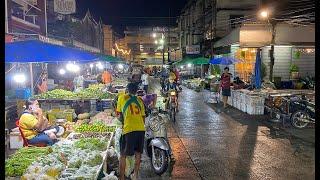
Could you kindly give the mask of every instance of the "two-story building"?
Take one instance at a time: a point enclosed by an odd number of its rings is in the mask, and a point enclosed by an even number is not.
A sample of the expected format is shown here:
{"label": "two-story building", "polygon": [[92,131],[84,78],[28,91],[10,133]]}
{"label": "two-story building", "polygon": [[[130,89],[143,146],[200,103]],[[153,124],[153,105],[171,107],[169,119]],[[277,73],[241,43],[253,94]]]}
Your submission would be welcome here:
{"label": "two-story building", "polygon": [[188,2],[182,10],[180,15],[177,21],[179,29],[180,38],[179,39],[179,44],[180,48],[184,49],[188,46],[196,45],[201,46],[201,55],[207,55],[212,54],[213,42],[225,36],[231,31],[240,25],[242,20],[248,19],[250,15],[254,14],[255,10],[260,6],[261,2],[260,0],[189,0]]}

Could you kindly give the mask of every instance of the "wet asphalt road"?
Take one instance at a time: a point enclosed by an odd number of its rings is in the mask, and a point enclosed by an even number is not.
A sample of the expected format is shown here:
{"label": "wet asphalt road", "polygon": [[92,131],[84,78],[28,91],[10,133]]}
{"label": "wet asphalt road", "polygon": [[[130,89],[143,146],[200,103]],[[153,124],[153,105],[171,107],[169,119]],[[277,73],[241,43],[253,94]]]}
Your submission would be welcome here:
{"label": "wet asphalt road", "polygon": [[[217,115],[213,107],[204,102],[208,96],[205,91],[198,93],[185,87],[179,97],[180,111],[177,116],[177,120],[176,124],[171,124],[169,131],[169,139],[176,161],[172,169],[160,177],[154,174],[151,169],[149,157],[142,156],[141,179],[243,179],[315,179],[315,165],[314,144],[300,142],[281,133],[277,132],[277,135],[273,135],[274,130],[260,122],[259,118],[247,118],[234,110],[225,111]],[[158,85],[155,80],[151,86],[153,90],[158,89]]]}

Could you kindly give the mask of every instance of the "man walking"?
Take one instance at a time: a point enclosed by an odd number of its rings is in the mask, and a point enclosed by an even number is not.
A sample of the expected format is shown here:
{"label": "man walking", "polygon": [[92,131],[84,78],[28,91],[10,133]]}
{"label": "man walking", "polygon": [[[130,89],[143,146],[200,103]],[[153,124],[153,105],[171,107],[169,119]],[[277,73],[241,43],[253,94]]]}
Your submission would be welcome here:
{"label": "man walking", "polygon": [[137,91],[139,86],[135,83],[129,83],[127,87],[128,93],[123,95],[119,97],[117,105],[117,111],[120,115],[120,118],[123,123],[123,130],[122,135],[120,139],[120,151],[121,155],[120,160],[120,180],[124,180],[125,177],[126,157],[135,155],[134,179],[137,179],[140,166],[141,159],[141,155],[143,152],[144,141],[145,129],[144,125],[145,121],[145,111],[143,101],[141,98],[136,96]]}
{"label": "man walking", "polygon": [[224,108],[228,107],[227,106],[228,97],[231,96],[231,92],[230,88],[231,84],[231,79],[232,75],[233,74],[229,73],[229,69],[230,68],[226,67],[225,66],[223,74],[221,75],[220,86],[219,93],[221,89],[222,91],[222,92]]}

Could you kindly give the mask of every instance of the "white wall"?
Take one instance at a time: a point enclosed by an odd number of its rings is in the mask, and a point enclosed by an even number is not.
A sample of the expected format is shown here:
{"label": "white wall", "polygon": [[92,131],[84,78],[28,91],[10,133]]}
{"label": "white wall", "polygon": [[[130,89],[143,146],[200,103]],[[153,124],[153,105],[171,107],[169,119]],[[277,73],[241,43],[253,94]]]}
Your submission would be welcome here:
{"label": "white wall", "polygon": [[[290,79],[290,75],[289,68],[292,63],[296,64],[299,68],[300,75],[303,77],[307,75],[308,74],[312,76],[314,76],[315,72],[315,54],[313,53],[308,54],[306,53],[301,53],[300,59],[295,59],[293,55],[295,47],[289,46],[275,46],[275,50],[274,54],[275,60],[274,69],[273,73],[274,77],[281,77],[281,80],[288,80]],[[262,62],[266,65],[267,69],[267,77],[269,77],[270,58],[269,55],[270,46],[267,46],[262,48]]]}
{"label": "white wall", "polygon": [[[301,53],[300,58],[298,59],[295,58],[293,54],[292,57],[292,63],[296,64],[299,68],[299,72],[302,77],[309,75],[314,76],[315,74],[315,54],[314,52],[312,53]],[[292,53],[294,54],[296,47],[293,47],[292,49]],[[310,47],[313,48],[314,50],[314,47]]]}
{"label": "white wall", "polygon": [[[273,72],[273,76],[276,77],[281,77],[281,80],[289,80],[290,76],[289,69],[289,67],[291,63],[292,55],[291,50],[291,46],[275,46],[274,52],[275,64],[274,62]],[[262,48],[262,62],[266,65],[267,69],[267,78],[269,77],[270,61],[269,50],[271,49],[270,46],[268,46]]]}

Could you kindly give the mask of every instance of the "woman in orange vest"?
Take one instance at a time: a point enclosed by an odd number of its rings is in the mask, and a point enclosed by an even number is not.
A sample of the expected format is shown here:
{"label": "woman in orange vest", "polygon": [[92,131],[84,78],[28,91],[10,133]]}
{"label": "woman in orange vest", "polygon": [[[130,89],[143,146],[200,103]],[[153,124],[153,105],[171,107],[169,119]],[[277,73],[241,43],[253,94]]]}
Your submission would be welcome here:
{"label": "woman in orange vest", "polygon": [[112,81],[112,76],[110,72],[106,70],[105,70],[102,75],[102,82],[105,84],[110,84]]}

